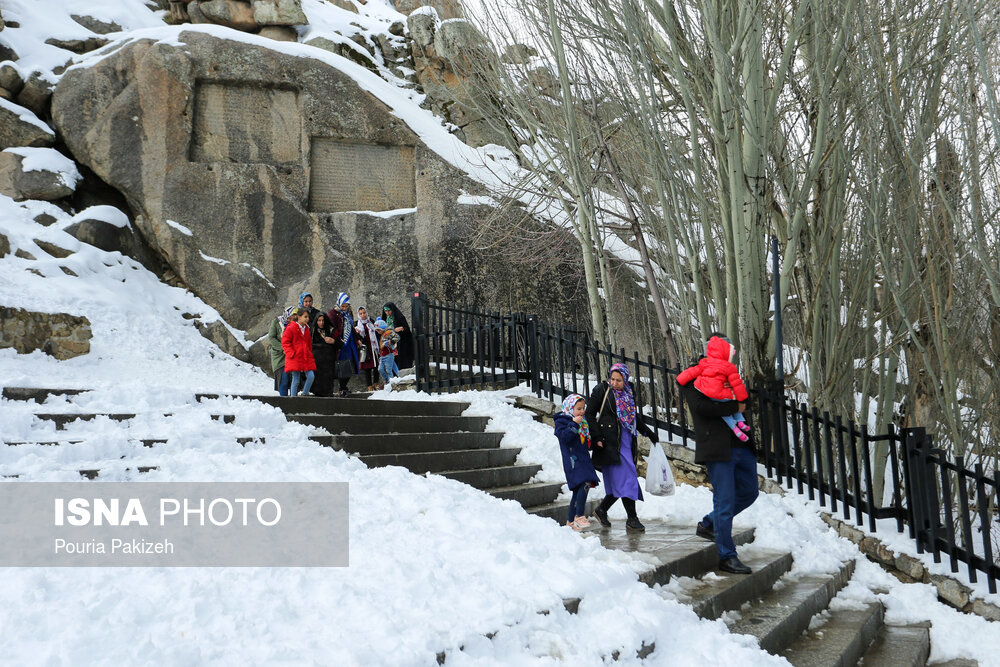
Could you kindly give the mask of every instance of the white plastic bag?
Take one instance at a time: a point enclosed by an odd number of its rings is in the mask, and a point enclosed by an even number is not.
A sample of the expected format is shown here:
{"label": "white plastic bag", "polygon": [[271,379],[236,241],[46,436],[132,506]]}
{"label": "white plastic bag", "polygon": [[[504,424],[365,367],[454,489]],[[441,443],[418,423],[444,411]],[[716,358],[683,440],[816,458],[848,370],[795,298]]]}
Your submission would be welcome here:
{"label": "white plastic bag", "polygon": [[660,444],[655,443],[651,445],[650,455],[645,458],[647,465],[645,488],[651,495],[664,496],[674,495],[675,490],[675,483],[672,470],[668,460]]}

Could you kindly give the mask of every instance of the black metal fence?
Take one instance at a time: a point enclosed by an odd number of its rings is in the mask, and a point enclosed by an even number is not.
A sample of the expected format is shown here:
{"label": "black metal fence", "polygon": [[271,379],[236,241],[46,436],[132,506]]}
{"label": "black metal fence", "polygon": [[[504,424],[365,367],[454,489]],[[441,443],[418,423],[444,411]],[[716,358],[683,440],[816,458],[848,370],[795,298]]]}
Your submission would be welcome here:
{"label": "black metal fence", "polygon": [[[871,435],[866,427],[794,401],[780,387],[757,386],[751,393],[755,409],[746,415],[754,427],[758,458],[770,478],[819,502],[821,506],[875,532],[880,519],[894,520],[895,530],[914,538],[919,553],[930,552],[938,563],[945,554],[954,573],[965,563],[970,581],[976,582],[978,573],[985,574],[990,592],[996,593],[1000,567],[993,553],[993,540],[1000,537],[997,516],[1000,470],[985,471],[981,462],[968,469],[962,457],[952,458],[932,445],[932,439],[922,427]],[[637,401],[648,423],[691,447],[693,434],[688,425],[688,412],[675,380],[679,370],[651,357],[599,345],[583,330],[544,323],[533,315],[487,312],[461,305],[432,301],[418,293],[413,300],[417,390],[433,392],[515,385],[526,381],[535,394],[555,401],[573,392],[588,396],[613,363],[622,362],[629,367]],[[888,454],[881,485],[873,477],[877,444],[885,443]],[[885,490],[876,498],[876,488]]]}

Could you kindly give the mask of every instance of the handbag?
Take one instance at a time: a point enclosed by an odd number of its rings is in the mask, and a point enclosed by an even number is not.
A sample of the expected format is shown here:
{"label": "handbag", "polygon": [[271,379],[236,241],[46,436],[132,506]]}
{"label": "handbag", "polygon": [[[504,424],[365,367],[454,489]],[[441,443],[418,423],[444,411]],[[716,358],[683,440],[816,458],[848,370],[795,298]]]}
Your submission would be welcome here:
{"label": "handbag", "polygon": [[354,375],[354,366],[351,359],[339,359],[336,364],[336,377],[339,379],[346,379]]}

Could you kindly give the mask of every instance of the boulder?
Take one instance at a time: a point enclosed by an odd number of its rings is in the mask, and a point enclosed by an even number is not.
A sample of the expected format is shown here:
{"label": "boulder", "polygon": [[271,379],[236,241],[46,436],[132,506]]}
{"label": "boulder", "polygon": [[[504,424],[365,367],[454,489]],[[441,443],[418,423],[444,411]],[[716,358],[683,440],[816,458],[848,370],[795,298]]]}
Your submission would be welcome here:
{"label": "boulder", "polygon": [[249,1],[231,0],[201,0],[198,4],[198,8],[207,20],[213,23],[226,26],[240,31],[255,31],[260,27],[254,18],[254,11]]}
{"label": "boulder", "polygon": [[36,71],[29,76],[17,97],[17,102],[22,106],[26,107],[39,116],[47,116],[52,93],[54,87],[52,83],[45,79],[42,73]]}
{"label": "boulder", "polygon": [[298,42],[298,34],[294,27],[282,26],[268,25],[260,29],[259,36],[264,37],[278,41],[293,42]]}
{"label": "boulder", "polygon": [[15,147],[38,147],[51,146],[55,140],[55,133],[30,110],[22,106],[6,100],[0,100],[0,150]]}
{"label": "boulder", "polygon": [[532,58],[537,57],[538,53],[534,47],[518,43],[507,45],[501,60],[505,63],[523,65],[530,63]]}
{"label": "boulder", "polygon": [[[187,4],[185,9],[183,10],[183,14],[186,15],[186,19],[195,24],[206,24],[211,22],[207,16],[200,10],[200,2],[196,1]],[[174,15],[173,8],[171,14]]]}
{"label": "boulder", "polygon": [[10,253],[10,245],[9,240],[6,235],[0,233],[0,258],[4,257]]}
{"label": "boulder", "polygon": [[237,340],[223,322],[216,320],[212,322],[205,323],[196,318],[193,322],[198,331],[207,339],[214,343],[227,354],[245,362],[249,362],[251,358],[249,351]]}
{"label": "boulder", "polygon": [[17,61],[19,57],[15,50],[0,40],[0,62],[5,61]]}
{"label": "boulder", "polygon": [[44,43],[79,54],[87,53],[105,46],[108,42],[107,38],[97,37],[90,37],[83,39],[68,39],[48,38]]}
{"label": "boulder", "polygon": [[0,68],[0,86],[16,97],[22,89],[24,84],[20,74],[16,68],[9,64],[3,64]]}
{"label": "boulder", "polygon": [[481,187],[430,149],[381,101],[358,86],[352,77],[325,62],[199,32],[182,30],[161,41],[138,39],[83,67],[69,69],[57,85],[51,106],[54,125],[74,158],[123,195],[134,214],[134,226],[163,263],[162,274],[193,291],[234,327],[254,338],[265,332],[276,311],[293,302],[304,289],[317,295],[318,306],[331,307],[335,293],[348,290],[354,303],[395,301],[405,310],[415,287],[442,299],[477,303],[485,307],[510,307],[512,293],[523,310],[547,310],[556,319],[574,324],[581,318],[579,308],[553,309],[552,304],[569,303],[582,278],[578,263],[568,256],[530,272],[513,263],[489,261],[511,249],[477,250],[469,238],[478,231],[482,208],[459,204],[462,193],[480,193]]}
{"label": "boulder", "polygon": [[48,254],[53,257],[61,259],[72,255],[74,251],[67,249],[52,243],[35,238],[33,241],[36,245]]}
{"label": "boulder", "polygon": [[85,317],[61,313],[34,312],[21,309],[0,306],[0,348],[12,348],[21,354],[27,354],[37,350],[61,360],[67,359],[89,353],[92,334],[89,320]]}
{"label": "boulder", "polygon": [[308,19],[301,9],[301,0],[252,0],[254,19],[259,25],[283,26],[304,25],[308,24]]}
{"label": "boulder", "polygon": [[355,13],[359,13],[357,7],[349,0],[329,0],[333,5],[345,10]]}
{"label": "boulder", "polygon": [[107,206],[101,206],[88,209],[75,216],[73,222],[63,230],[80,241],[109,252],[119,252],[126,255],[131,255],[130,251],[132,243],[133,235],[127,216],[122,212]]}
{"label": "boulder", "polygon": [[465,18],[460,0],[395,0],[396,10],[405,15],[409,15],[417,9],[423,7],[432,7],[442,19]]}
{"label": "boulder", "polygon": [[10,148],[0,152],[0,192],[18,201],[30,199],[52,201],[71,195],[81,177],[72,162],[52,148],[26,148]]}
{"label": "boulder", "polygon": [[[113,21],[105,21],[86,15],[74,15],[70,16],[75,22],[95,33],[102,35],[121,31],[122,29],[120,25]],[[166,9],[165,6],[160,9]]]}

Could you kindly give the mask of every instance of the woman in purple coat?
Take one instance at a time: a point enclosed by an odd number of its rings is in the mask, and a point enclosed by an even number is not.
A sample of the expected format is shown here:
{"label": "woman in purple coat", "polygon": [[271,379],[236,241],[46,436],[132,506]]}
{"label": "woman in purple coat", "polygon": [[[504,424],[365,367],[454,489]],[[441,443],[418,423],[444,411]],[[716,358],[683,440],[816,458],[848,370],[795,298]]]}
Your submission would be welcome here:
{"label": "woman in purple coat", "polygon": [[637,517],[635,501],[643,498],[637,475],[637,462],[638,458],[637,437],[639,433],[648,436],[654,443],[658,441],[655,431],[647,427],[635,403],[633,387],[629,381],[629,369],[623,364],[617,363],[611,366],[608,380],[596,386],[587,404],[586,417],[591,429],[591,437],[595,444],[593,448],[593,463],[597,469],[602,470],[606,495],[593,514],[604,527],[610,527],[607,511],[620,497],[628,515],[626,530],[643,532],[645,528]]}

